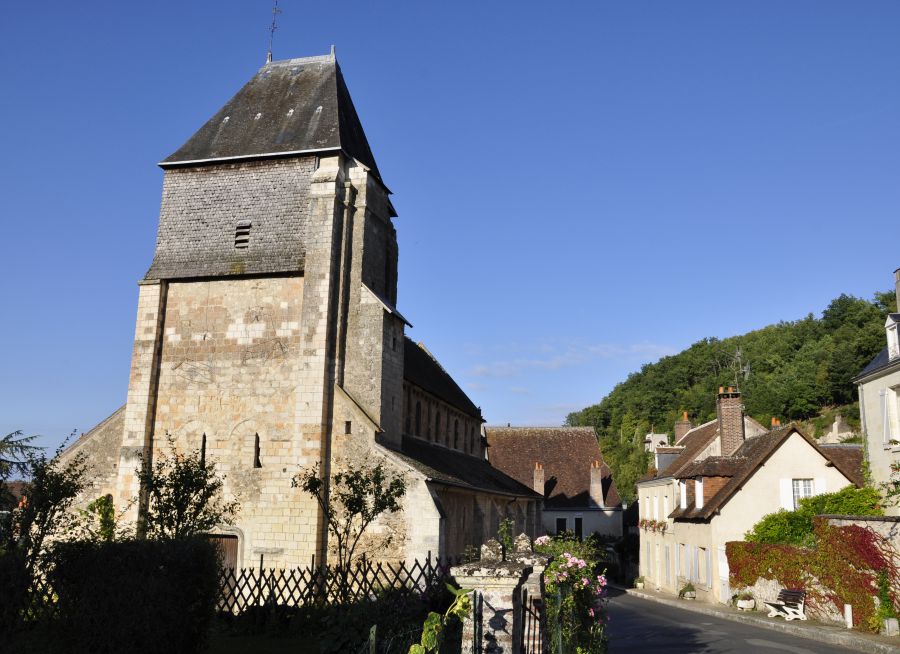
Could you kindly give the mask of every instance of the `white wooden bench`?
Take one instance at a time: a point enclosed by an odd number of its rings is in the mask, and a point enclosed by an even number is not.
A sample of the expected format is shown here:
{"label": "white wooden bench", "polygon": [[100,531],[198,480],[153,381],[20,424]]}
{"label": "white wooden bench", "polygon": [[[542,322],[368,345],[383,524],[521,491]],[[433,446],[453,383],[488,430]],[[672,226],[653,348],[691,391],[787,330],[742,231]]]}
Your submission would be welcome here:
{"label": "white wooden bench", "polygon": [[799,589],[782,589],[779,593],[776,601],[763,603],[771,609],[767,617],[776,617],[780,616],[789,621],[796,619],[802,620],[806,620],[805,609],[805,601],[806,591]]}

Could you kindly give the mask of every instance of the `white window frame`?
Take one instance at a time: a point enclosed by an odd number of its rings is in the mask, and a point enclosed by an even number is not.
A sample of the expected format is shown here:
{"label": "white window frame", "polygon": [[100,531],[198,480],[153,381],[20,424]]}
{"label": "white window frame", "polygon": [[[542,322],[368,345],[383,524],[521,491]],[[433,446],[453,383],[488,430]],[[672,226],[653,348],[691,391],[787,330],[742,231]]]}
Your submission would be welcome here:
{"label": "white window frame", "polygon": [[654,494],[653,499],[653,520],[659,520],[659,498],[657,494]]}
{"label": "white window frame", "polygon": [[704,486],[702,477],[696,477],[695,480],[695,504],[697,509],[702,508],[704,504]]}
{"label": "white window frame", "polygon": [[900,330],[900,326],[898,323],[894,323],[887,328],[887,336],[889,356],[889,360],[893,360],[900,357]]}
{"label": "white window frame", "polygon": [[810,478],[796,478],[791,480],[792,495],[793,501],[793,510],[797,510],[799,507],[799,500],[810,497],[816,494],[815,489],[815,480]]}
{"label": "white window frame", "polygon": [[687,509],[687,486],[685,480],[679,480],[680,506],[681,509]]}

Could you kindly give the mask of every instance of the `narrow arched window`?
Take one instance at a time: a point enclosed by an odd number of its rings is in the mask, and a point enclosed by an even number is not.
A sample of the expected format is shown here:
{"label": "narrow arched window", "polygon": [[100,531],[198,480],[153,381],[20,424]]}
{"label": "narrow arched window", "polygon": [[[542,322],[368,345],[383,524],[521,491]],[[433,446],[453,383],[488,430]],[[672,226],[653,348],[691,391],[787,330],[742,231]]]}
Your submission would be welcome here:
{"label": "narrow arched window", "polygon": [[454,449],[459,449],[459,421],[455,419],[454,423],[454,427],[453,446]]}
{"label": "narrow arched window", "polygon": [[415,433],[416,437],[421,436],[421,405],[420,401],[416,401],[415,410]]}
{"label": "narrow arched window", "polygon": [[206,459],[206,451],[207,437],[204,431],[201,437],[200,454],[200,462],[201,466],[205,467]]}
{"label": "narrow arched window", "polygon": [[253,468],[262,468],[260,457],[260,438],[257,432],[254,438],[254,453]]}

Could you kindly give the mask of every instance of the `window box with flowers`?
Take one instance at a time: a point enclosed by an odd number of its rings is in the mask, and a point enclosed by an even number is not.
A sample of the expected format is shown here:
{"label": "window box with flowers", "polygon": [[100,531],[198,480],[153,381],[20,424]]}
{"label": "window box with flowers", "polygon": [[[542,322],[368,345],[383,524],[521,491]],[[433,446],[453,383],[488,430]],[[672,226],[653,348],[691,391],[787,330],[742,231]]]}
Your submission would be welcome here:
{"label": "window box with flowers", "polygon": [[662,520],[660,521],[649,519],[643,519],[639,521],[639,527],[644,530],[655,533],[665,533],[668,525],[667,521]]}

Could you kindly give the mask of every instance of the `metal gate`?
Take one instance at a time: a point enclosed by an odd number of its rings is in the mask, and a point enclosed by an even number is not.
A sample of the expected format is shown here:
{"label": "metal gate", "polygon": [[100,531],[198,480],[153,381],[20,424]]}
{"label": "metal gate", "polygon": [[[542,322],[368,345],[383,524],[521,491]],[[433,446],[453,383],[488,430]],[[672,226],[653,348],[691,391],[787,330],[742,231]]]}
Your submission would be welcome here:
{"label": "metal gate", "polygon": [[521,654],[542,654],[546,651],[545,634],[545,620],[543,599],[539,596],[533,596],[529,595],[527,587],[523,587],[521,591],[521,600],[520,609],[522,618],[520,622],[522,626],[522,641]]}

